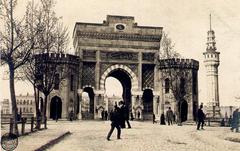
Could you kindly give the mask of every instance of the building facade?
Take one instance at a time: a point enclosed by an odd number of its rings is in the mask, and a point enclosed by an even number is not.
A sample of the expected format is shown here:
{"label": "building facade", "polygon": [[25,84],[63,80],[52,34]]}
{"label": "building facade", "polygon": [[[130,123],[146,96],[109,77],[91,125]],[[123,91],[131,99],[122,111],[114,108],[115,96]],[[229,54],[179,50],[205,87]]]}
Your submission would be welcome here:
{"label": "building facade", "polygon": [[10,104],[9,99],[3,99],[3,101],[1,103],[1,114],[10,114]]}
{"label": "building facade", "polygon": [[19,115],[20,114],[34,114],[35,116],[36,112],[35,103],[35,99],[34,95],[32,95],[28,93],[25,95],[21,95],[23,94],[17,95],[16,96],[16,101]]}
{"label": "building facade", "polygon": [[[183,114],[190,120],[194,119],[196,109],[198,104],[197,75],[199,65],[197,61],[190,59],[179,59],[159,60],[159,53],[163,27],[140,26],[135,22],[134,17],[128,16],[114,16],[108,15],[106,20],[101,23],[88,23],[76,22],[73,34],[73,41],[75,52],[75,57],[79,57],[78,64],[80,66],[75,66],[77,80],[74,81],[76,88],[71,92],[69,87],[71,82],[67,82],[62,88],[51,93],[49,100],[56,96],[61,99],[62,103],[58,103],[55,107],[61,108],[64,114],[60,117],[67,117],[67,113],[69,112],[70,104],[73,104],[75,116],[80,119],[83,118],[82,110],[84,107],[84,117],[95,119],[101,118],[99,112],[102,110],[109,110],[106,95],[105,82],[107,77],[113,77],[119,80],[123,88],[122,98],[135,117],[139,111],[142,119],[151,119],[153,113],[157,116],[165,112],[166,106],[172,106],[177,112],[179,102],[184,102],[184,105],[181,105],[182,111],[187,111]],[[183,71],[187,74],[177,74],[178,79],[174,79],[175,83],[179,83],[179,80],[186,80],[182,87],[178,87],[189,91],[188,95],[182,95],[182,100],[176,100],[176,97],[171,97],[166,93],[165,88],[166,76],[169,70]],[[83,101],[82,96],[83,92],[88,93],[89,106],[88,113],[85,113],[86,103],[82,106]],[[47,112],[55,111],[53,107],[49,107]],[[70,98],[72,92],[74,97]],[[170,93],[175,92],[170,90]]]}

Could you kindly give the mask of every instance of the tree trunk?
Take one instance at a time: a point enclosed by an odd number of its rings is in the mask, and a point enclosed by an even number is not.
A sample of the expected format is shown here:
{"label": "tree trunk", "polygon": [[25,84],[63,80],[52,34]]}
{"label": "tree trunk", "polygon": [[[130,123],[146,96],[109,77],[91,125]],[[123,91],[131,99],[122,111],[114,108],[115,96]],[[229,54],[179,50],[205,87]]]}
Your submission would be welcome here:
{"label": "tree trunk", "polygon": [[14,65],[11,63],[9,63],[9,79],[10,93],[12,106],[12,110],[13,126],[13,133],[17,135],[18,135],[17,119],[17,111],[16,98],[15,93],[14,78]]}
{"label": "tree trunk", "polygon": [[39,129],[41,124],[41,116],[39,106],[39,92],[37,88],[33,85],[34,89],[35,102],[36,114],[36,120],[37,118],[36,123],[36,128]]}
{"label": "tree trunk", "polygon": [[44,104],[43,117],[46,118],[47,116],[46,117],[47,105],[47,100],[48,94],[44,94]]}

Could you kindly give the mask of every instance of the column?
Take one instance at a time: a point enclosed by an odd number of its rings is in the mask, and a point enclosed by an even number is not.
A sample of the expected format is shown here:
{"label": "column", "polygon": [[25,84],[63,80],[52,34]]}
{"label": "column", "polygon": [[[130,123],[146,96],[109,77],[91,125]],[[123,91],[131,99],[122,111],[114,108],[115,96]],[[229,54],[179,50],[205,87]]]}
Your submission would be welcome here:
{"label": "column", "polygon": [[79,111],[78,116],[77,114],[78,119],[82,119],[81,109],[82,95],[83,90],[82,89],[78,89],[77,94],[78,92],[79,100]]}
{"label": "column", "polygon": [[96,51],[96,58],[95,73],[95,84],[96,90],[97,90],[101,89],[99,88],[100,82],[100,51],[98,51],[100,50]]}
{"label": "column", "polygon": [[138,83],[139,87],[138,90],[141,91],[142,91],[142,55],[141,50],[138,54],[138,63],[139,61],[138,68]]}

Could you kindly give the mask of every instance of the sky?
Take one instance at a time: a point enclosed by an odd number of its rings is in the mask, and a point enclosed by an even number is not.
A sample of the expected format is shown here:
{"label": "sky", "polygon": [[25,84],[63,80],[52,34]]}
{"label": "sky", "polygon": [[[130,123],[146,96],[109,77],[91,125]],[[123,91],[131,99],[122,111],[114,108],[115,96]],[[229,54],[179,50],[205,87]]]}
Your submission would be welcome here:
{"label": "sky", "polygon": [[[200,61],[199,76],[199,102],[207,103],[206,100],[206,79],[205,68],[203,62],[203,52],[206,51],[207,33],[209,29],[209,14],[212,13],[212,28],[215,32],[217,49],[220,53],[219,82],[220,105],[240,105],[240,101],[235,100],[235,96],[240,96],[240,59],[240,1],[224,0],[180,0],[182,1],[174,0],[100,0],[58,0],[55,8],[58,16],[62,16],[63,24],[68,27],[71,39],[72,37],[73,28],[76,22],[102,23],[106,19],[106,15],[119,15],[134,16],[137,23],[141,26],[158,26],[163,27],[163,30],[169,34],[169,35],[175,43],[175,49],[185,58],[191,58]],[[8,80],[0,80],[0,99],[9,97]],[[25,82],[16,82],[16,94],[31,92],[28,84]],[[17,14],[19,15],[24,14],[25,4],[26,0],[19,0]],[[121,91],[118,81],[110,80],[110,85],[114,86],[116,91]],[[71,49],[70,53],[73,52],[73,48],[71,44]],[[117,92],[109,92],[110,94]],[[1,76],[4,74],[0,72]]]}

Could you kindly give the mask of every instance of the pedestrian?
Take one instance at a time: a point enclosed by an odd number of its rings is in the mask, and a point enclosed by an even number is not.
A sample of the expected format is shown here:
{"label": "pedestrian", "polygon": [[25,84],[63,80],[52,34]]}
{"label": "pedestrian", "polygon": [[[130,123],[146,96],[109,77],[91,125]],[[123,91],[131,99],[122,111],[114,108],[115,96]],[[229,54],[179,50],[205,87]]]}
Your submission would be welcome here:
{"label": "pedestrian", "polygon": [[202,109],[203,107],[203,105],[201,104],[199,109],[198,110],[197,115],[198,119],[197,130],[199,130],[201,124],[201,129],[205,129],[203,128],[204,124],[205,115]]}
{"label": "pedestrian", "polygon": [[71,110],[69,114],[69,120],[72,121],[73,121],[73,118],[74,114],[72,110]]}
{"label": "pedestrian", "polygon": [[171,124],[172,126],[173,116],[173,110],[172,112],[171,107],[169,107],[167,113],[166,111],[166,116],[168,123],[169,126]]}
{"label": "pedestrian", "polygon": [[[123,102],[124,115],[124,119],[126,122],[128,126],[128,128],[132,128],[131,127],[129,120],[129,108],[130,107],[126,106],[125,102]],[[124,123],[125,125],[125,122]]]}
{"label": "pedestrian", "polygon": [[125,113],[124,109],[125,110],[123,105],[123,101],[119,101],[119,105],[120,119],[120,127],[123,128],[121,129],[126,128],[125,123],[125,115],[124,111]]}
{"label": "pedestrian", "polygon": [[116,106],[114,106],[114,111],[112,111],[110,112],[111,128],[107,136],[107,140],[110,141],[110,138],[114,130],[115,127],[117,130],[117,139],[121,139],[121,135],[120,120],[120,111],[118,107]]}
{"label": "pedestrian", "polygon": [[104,108],[101,113],[101,117],[103,121],[104,119]]}
{"label": "pedestrian", "polygon": [[135,120],[134,119],[134,117],[132,112],[130,113],[131,121]]}
{"label": "pedestrian", "polygon": [[140,119],[140,112],[138,110],[137,115],[138,119]]}
{"label": "pedestrian", "polygon": [[233,116],[231,125],[231,129],[233,132],[235,128],[237,133],[238,131],[239,133],[239,117],[240,119],[239,110],[238,108],[233,112]]}
{"label": "pedestrian", "polygon": [[176,123],[176,115],[177,114],[173,113],[173,122]]}
{"label": "pedestrian", "polygon": [[231,127],[232,120],[232,116],[231,114],[228,120],[228,126]]}
{"label": "pedestrian", "polygon": [[160,117],[160,125],[166,125],[165,120],[165,116],[163,112]]}
{"label": "pedestrian", "polygon": [[155,114],[153,114],[153,124],[156,123],[157,123],[155,119],[156,119]]}
{"label": "pedestrian", "polygon": [[108,113],[109,112],[105,111],[105,120],[108,120]]}

